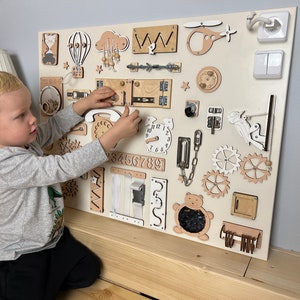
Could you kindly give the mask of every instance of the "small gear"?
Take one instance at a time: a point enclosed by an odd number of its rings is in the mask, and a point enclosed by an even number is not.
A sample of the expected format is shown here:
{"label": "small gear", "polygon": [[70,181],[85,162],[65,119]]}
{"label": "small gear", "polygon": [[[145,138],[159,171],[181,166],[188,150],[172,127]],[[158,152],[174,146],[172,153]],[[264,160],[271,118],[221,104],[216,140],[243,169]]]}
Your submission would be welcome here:
{"label": "small gear", "polygon": [[240,155],[237,151],[237,150],[230,146],[220,146],[215,152],[213,155],[213,164],[216,168],[217,170],[226,175],[231,174],[239,168],[241,159],[240,160]]}
{"label": "small gear", "polygon": [[211,197],[215,198],[223,197],[227,192],[228,194],[229,184],[228,177],[218,171],[214,171],[207,172],[207,174],[203,176],[202,182],[202,186],[208,195],[213,196]]}
{"label": "small gear", "polygon": [[244,157],[240,165],[241,174],[245,177],[244,178],[250,182],[256,183],[260,182],[261,184],[265,179],[266,181],[269,175],[270,177],[270,172],[271,168],[268,164],[268,158],[264,157],[260,154],[255,153],[253,154],[248,154],[248,156]]}

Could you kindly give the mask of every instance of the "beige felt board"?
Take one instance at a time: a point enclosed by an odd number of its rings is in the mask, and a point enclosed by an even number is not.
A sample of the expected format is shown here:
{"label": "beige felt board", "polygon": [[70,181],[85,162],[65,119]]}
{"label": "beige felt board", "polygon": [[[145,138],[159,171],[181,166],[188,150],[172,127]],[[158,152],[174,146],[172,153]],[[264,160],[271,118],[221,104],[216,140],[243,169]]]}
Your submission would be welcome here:
{"label": "beige felt board", "polygon": [[[282,137],[296,14],[296,8],[281,8],[263,11],[256,11],[256,15],[249,18],[250,12],[205,16],[127,24],[56,30],[49,31],[60,42],[55,44],[55,64],[43,64],[42,57],[51,55],[51,43],[46,48],[44,38],[46,31],[39,33],[40,69],[42,104],[41,119],[45,120],[52,115],[46,109],[58,110],[87,95],[91,91],[104,85],[112,86],[116,92],[113,109],[101,111],[92,111],[87,114],[84,122],[47,151],[63,153],[70,152],[100,136],[114,124],[124,109],[124,105],[129,105],[131,110],[138,109],[143,120],[135,137],[120,142],[115,150],[109,154],[109,161],[102,166],[76,179],[63,184],[66,205],[98,215],[100,223],[102,216],[144,227],[238,253],[266,260],[268,256],[270,236]],[[254,20],[264,17],[271,21],[265,24]],[[57,86],[57,79],[61,78],[61,85]]]}

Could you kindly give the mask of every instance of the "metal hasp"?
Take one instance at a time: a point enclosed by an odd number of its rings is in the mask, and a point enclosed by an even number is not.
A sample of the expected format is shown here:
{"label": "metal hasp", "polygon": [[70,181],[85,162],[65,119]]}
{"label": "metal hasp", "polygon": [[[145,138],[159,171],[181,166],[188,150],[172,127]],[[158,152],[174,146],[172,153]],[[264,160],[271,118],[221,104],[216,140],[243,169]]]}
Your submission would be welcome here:
{"label": "metal hasp", "polygon": [[207,122],[206,127],[211,130],[211,134],[214,134],[216,130],[221,130],[223,122],[223,108],[221,107],[210,107],[208,108],[207,117]]}

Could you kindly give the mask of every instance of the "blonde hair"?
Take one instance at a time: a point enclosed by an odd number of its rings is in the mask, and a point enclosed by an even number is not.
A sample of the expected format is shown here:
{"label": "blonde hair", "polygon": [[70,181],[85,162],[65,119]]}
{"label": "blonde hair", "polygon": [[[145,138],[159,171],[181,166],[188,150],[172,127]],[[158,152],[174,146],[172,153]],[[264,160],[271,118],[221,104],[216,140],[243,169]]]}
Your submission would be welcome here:
{"label": "blonde hair", "polygon": [[0,95],[5,93],[14,91],[20,89],[23,85],[22,81],[18,78],[12,74],[7,72],[1,71],[0,72]]}

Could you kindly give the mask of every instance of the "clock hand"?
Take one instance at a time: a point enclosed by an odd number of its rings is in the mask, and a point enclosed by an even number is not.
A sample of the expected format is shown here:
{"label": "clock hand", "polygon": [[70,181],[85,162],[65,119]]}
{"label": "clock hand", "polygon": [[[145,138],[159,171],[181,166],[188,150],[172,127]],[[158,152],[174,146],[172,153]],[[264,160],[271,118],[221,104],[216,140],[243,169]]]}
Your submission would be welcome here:
{"label": "clock hand", "polygon": [[145,140],[146,144],[157,141],[159,140],[159,136],[156,136],[148,138]]}

